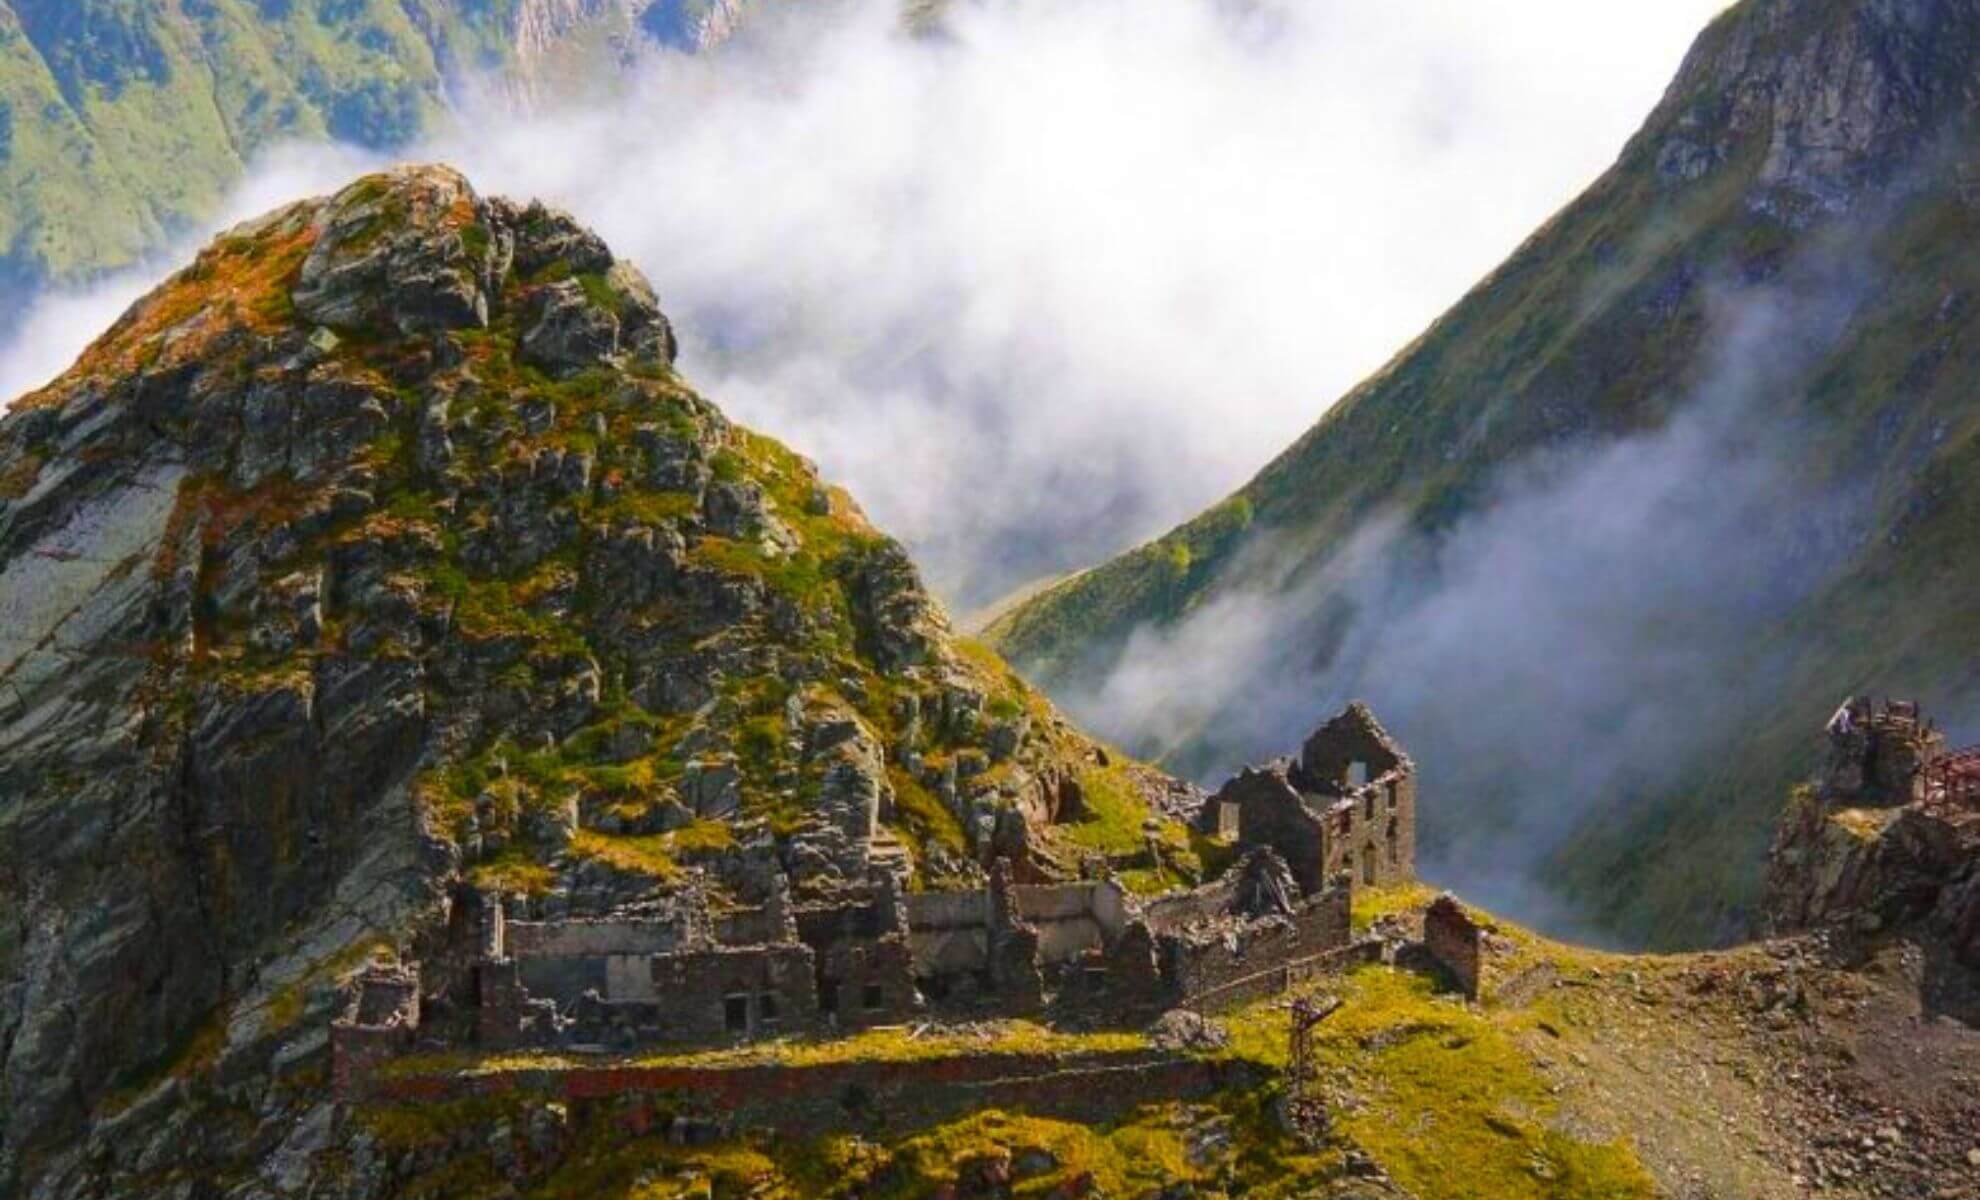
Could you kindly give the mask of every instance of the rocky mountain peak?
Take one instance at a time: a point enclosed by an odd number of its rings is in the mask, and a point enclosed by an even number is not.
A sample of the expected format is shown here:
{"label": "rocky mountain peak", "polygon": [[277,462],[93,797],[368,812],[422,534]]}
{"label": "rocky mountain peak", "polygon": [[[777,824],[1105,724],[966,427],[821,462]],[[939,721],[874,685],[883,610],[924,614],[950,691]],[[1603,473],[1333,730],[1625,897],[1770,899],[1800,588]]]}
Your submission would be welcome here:
{"label": "rocky mountain peak", "polygon": [[64,375],[0,422],[0,859],[0,1179],[102,1118],[114,1071],[121,1104],[153,1101],[212,1069],[258,1073],[320,1038],[337,981],[375,953],[412,953],[475,893],[539,918],[822,896],[885,878],[922,887],[973,881],[1000,855],[1028,879],[1075,875],[1088,855],[1171,881],[1196,871],[1185,835],[1150,807],[1167,781],[1107,757],[988,652],[957,639],[906,554],[797,453],[730,422],[675,373],[673,333],[646,278],[564,212],[480,196],[456,171],[418,166],[371,177],[233,229],[135,306]]}
{"label": "rocky mountain peak", "polygon": [[1970,67],[1980,46],[1980,14],[1957,0],[1751,0],[1730,9],[1698,40],[1636,145],[1654,152],[1658,174],[1669,184],[1714,177],[1727,164],[1746,164],[1760,203],[1826,211],[1847,208],[1866,185],[1889,181],[1936,141],[1956,145],[1971,135],[1980,105],[1980,87]]}

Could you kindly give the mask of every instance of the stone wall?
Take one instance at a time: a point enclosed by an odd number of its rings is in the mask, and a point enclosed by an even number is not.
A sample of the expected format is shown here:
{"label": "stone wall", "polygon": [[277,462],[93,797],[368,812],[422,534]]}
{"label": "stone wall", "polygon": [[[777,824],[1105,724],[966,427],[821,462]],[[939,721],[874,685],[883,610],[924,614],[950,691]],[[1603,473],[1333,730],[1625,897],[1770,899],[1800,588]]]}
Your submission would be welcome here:
{"label": "stone wall", "polygon": [[1287,863],[1302,891],[1311,894],[1324,890],[1330,877],[1328,837],[1323,818],[1309,808],[1290,778],[1288,765],[1282,762],[1263,768],[1246,768],[1214,797],[1205,809],[1234,809],[1240,845],[1272,847]]}
{"label": "stone wall", "polygon": [[1182,999],[1180,1005],[1204,1014],[1220,1013],[1276,996],[1338,973],[1355,965],[1381,961],[1383,945],[1379,940],[1363,940],[1311,956],[1272,966],[1252,974],[1232,979],[1211,989]]}
{"label": "stone wall", "polygon": [[919,1009],[913,958],[905,938],[896,934],[875,940],[838,940],[816,952],[816,1008],[821,1020],[834,1028],[853,1029],[871,1025],[897,1023],[913,1016]]}
{"label": "stone wall", "polygon": [[675,951],[685,942],[687,931],[681,921],[575,920],[548,922],[510,921],[506,921],[503,936],[504,952],[493,957],[509,956],[518,958],[602,956],[610,954],[661,954]]}
{"label": "stone wall", "polygon": [[1947,753],[1947,738],[1913,701],[1887,701],[1880,704],[1861,697],[1851,697],[1838,710],[1825,728],[1829,751],[1821,782],[1822,800],[1835,807],[1899,807],[1921,799],[1926,768]]}
{"label": "stone wall", "polygon": [[766,908],[756,908],[720,914],[711,919],[712,933],[716,941],[725,946],[743,946],[781,941],[785,934],[780,914]]}
{"label": "stone wall", "polygon": [[1103,948],[1120,935],[1127,918],[1127,899],[1117,883],[1105,881],[1079,884],[1019,886],[1012,888],[1015,915],[1038,931],[1040,962],[1059,963]]}
{"label": "stone wall", "polygon": [[1200,1098],[1228,1088],[1254,1086],[1260,1081],[1246,1064],[1173,1057],[1151,1051],[1054,1057],[1037,1055],[985,1055],[899,1062],[859,1062],[805,1066],[764,1065],[728,1068],[602,1066],[570,1069],[523,1069],[471,1077],[449,1074],[354,1078],[345,1098],[416,1105],[471,1096],[523,1093],[554,1097],[574,1106],[609,1102],[632,1134],[650,1131],[680,1117],[709,1118],[726,1134],[753,1128],[788,1137],[809,1137],[837,1131],[882,1127],[895,1131],[924,1127],[992,1108],[1088,1123],[1107,1121],[1145,1104]]}
{"label": "stone wall", "polygon": [[1182,998],[1206,994],[1273,968],[1325,955],[1345,948],[1351,940],[1350,891],[1336,887],[1304,901],[1292,916],[1213,928],[1202,933],[1167,937],[1160,943],[1164,974]]}
{"label": "stone wall", "polygon": [[1424,945],[1429,954],[1449,976],[1453,985],[1468,999],[1475,1001],[1481,997],[1484,945],[1484,931],[1452,896],[1445,894],[1437,899],[1426,912],[1424,930]]}
{"label": "stone wall", "polygon": [[1360,886],[1386,887],[1408,882],[1414,878],[1415,824],[1415,780],[1411,773],[1397,769],[1383,775],[1339,800],[1328,810],[1327,847],[1324,869],[1328,877],[1347,871]]}
{"label": "stone wall", "polygon": [[739,948],[721,947],[651,959],[654,987],[669,1015],[663,1036],[686,1041],[738,1040],[809,1027],[817,1018],[814,953],[800,943]]}
{"label": "stone wall", "polygon": [[1143,918],[1153,932],[1160,933],[1174,931],[1184,926],[1219,919],[1235,911],[1239,879],[1233,871],[1212,883],[1187,892],[1170,893],[1150,901],[1143,907]]}
{"label": "stone wall", "polygon": [[917,893],[906,897],[909,938],[917,976],[929,977],[960,972],[987,970],[989,964],[991,911],[990,897],[986,891],[947,893]]}

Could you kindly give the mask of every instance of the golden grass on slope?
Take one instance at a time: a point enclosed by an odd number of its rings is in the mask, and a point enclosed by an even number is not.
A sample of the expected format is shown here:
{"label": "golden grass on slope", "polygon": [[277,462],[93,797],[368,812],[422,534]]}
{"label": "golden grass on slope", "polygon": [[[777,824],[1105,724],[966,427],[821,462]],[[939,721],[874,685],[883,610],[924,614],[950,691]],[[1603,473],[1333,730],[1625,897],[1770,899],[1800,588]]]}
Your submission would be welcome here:
{"label": "golden grass on slope", "polygon": [[[1527,1013],[1490,1013],[1436,992],[1427,978],[1381,966],[1358,969],[1337,982],[1345,1006],[1316,1030],[1317,1082],[1334,1098],[1340,1131],[1376,1158],[1404,1187],[1426,1200],[1619,1200],[1656,1195],[1651,1178],[1625,1142],[1587,1144],[1558,1128],[1555,1098],[1515,1034],[1534,1017]],[[1287,1063],[1287,1016],[1279,1003],[1266,1003],[1232,1016],[1233,1054],[1277,1067]]]}

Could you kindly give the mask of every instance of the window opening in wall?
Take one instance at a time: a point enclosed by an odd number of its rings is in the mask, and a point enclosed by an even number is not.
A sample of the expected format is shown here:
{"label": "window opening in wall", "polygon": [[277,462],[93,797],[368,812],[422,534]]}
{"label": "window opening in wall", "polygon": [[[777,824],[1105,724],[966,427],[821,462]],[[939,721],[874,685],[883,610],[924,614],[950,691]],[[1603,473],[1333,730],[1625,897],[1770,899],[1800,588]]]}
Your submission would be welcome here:
{"label": "window opening in wall", "polygon": [[730,1032],[735,1033],[748,1032],[749,998],[747,994],[732,994],[725,997],[724,1004],[724,1012],[725,1028]]}
{"label": "window opening in wall", "polygon": [[870,1012],[880,1010],[884,1005],[884,993],[882,988],[879,984],[869,983],[862,988],[862,1002],[865,1009]]}
{"label": "window opening in wall", "polygon": [[838,980],[829,978],[822,981],[819,986],[819,1008],[821,1013],[832,1014],[838,1011],[839,1004],[840,984]]}
{"label": "window opening in wall", "polygon": [[1388,861],[1391,866],[1399,866],[1399,831],[1397,821],[1392,818],[1388,824],[1387,833],[1387,847]]}
{"label": "window opening in wall", "polygon": [[1375,815],[1376,800],[1374,792],[1370,791],[1363,796],[1363,814],[1365,819],[1373,819]]}
{"label": "window opening in wall", "polygon": [[1350,764],[1347,771],[1347,782],[1350,787],[1361,787],[1369,781],[1369,774],[1367,762],[1355,761]]}
{"label": "window opening in wall", "polygon": [[1364,848],[1362,855],[1362,882],[1366,885],[1372,885],[1376,882],[1377,866],[1375,848],[1371,845]]}
{"label": "window opening in wall", "polygon": [[778,1002],[775,993],[765,992],[759,996],[759,1019],[765,1023],[775,1023],[779,1018]]}

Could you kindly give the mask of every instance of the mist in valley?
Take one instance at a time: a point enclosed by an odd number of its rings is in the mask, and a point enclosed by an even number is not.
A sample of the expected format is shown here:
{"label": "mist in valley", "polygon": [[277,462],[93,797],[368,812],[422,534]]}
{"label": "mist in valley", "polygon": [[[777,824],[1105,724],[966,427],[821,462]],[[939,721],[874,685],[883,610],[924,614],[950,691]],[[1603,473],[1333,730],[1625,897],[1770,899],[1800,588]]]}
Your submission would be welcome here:
{"label": "mist in valley", "polygon": [[[767,6],[745,35],[704,57],[651,52],[611,100],[518,118],[491,100],[464,99],[459,132],[400,156],[457,164],[487,193],[541,197],[570,209],[649,273],[683,338],[682,370],[735,418],[783,437],[851,489],[880,524],[910,544],[934,587],[963,614],[1029,581],[1089,565],[1185,519],[1227,494],[1410,339],[1614,158],[1717,3],[1693,0],[1625,13],[1566,2],[1233,4],[1199,0],[1043,0],[951,5],[940,33],[905,33],[894,0]],[[0,391],[11,398],[53,375],[161,270],[207,238],[204,229],[149,270],[40,303],[0,359]],[[215,227],[293,197],[332,190],[378,160],[341,148],[291,147],[260,162]]]}
{"label": "mist in valley", "polygon": [[[568,208],[650,275],[683,340],[682,371],[730,414],[804,451],[912,549],[933,587],[962,614],[1029,582],[1095,563],[1192,515],[1230,492],[1398,350],[1614,158],[1717,3],[1698,0],[1624,12],[1565,2],[1276,5],[1114,0],[954,6],[940,33],[904,33],[892,3],[784,6],[712,55],[650,54],[609,101],[520,116],[467,99],[458,132],[399,156],[459,165],[484,193],[543,198]],[[1827,328],[1803,296],[1726,296],[1721,357],[1697,404],[1666,430],[1596,451],[1519,465],[1473,518],[1432,540],[1393,514],[1372,521],[1312,574],[1276,579],[1261,544],[1257,589],[1225,596],[1180,628],[1142,633],[1111,671],[1061,699],[1089,726],[1206,778],[1292,747],[1323,711],[1357,695],[1372,701],[1424,764],[1431,874],[1521,915],[1572,925],[1531,880],[1545,850],[1606,797],[1654,783],[1657,767],[1686,753],[1701,710],[1731,713],[1763,693],[1766,663],[1727,679],[1727,648],[1821,577],[1829,512],[1796,488],[1792,465],[1748,436],[1778,378],[1747,351],[1788,331]],[[48,379],[208,230],[159,265],[35,303],[0,357],[0,388],[11,397]],[[341,184],[387,161],[346,148],[294,146],[260,161],[214,227]],[[1786,520],[1809,534],[1754,548],[1740,533]]]}

